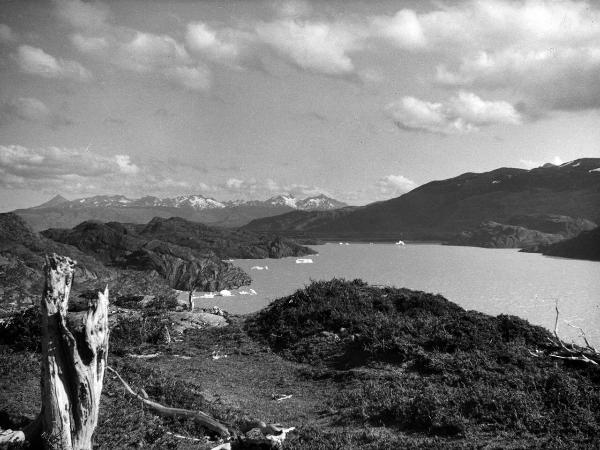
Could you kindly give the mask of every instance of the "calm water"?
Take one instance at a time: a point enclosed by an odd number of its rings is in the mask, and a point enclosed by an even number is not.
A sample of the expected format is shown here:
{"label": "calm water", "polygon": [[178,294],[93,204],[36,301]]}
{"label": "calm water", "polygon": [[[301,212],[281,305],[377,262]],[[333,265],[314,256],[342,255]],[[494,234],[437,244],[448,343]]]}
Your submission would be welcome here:
{"label": "calm water", "polygon": [[[240,295],[238,291],[250,291],[247,287],[234,291],[234,297],[197,298],[196,305],[200,307],[218,306],[232,313],[244,313],[253,312],[267,305],[274,299],[291,293],[313,280],[341,277],[349,279],[359,278],[374,284],[383,284],[438,293],[467,309],[472,309],[495,315],[503,313],[516,315],[553,330],[555,314],[554,306],[557,299],[561,313],[558,332],[565,338],[576,338],[578,332],[564,321],[583,328],[594,344],[600,345],[600,262],[593,262],[547,257],[537,254],[520,253],[513,249],[487,249],[426,244],[409,244],[403,247],[390,244],[353,244],[349,245],[327,244],[313,247],[320,254],[311,256],[314,264],[297,264],[295,258],[260,260],[236,260],[235,264],[251,275],[254,283],[250,286],[258,295]],[[268,266],[269,270],[255,270],[254,266]]]}

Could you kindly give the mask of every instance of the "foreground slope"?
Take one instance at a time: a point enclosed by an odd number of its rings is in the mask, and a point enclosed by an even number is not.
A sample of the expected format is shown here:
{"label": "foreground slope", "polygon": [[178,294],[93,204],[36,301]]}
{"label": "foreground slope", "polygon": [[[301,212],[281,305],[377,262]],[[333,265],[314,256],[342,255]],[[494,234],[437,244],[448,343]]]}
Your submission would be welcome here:
{"label": "foreground slope", "polygon": [[559,215],[585,219],[598,223],[600,216],[600,158],[584,158],[558,166],[548,165],[530,170],[511,168],[503,168],[483,173],[466,173],[452,179],[430,182],[396,198],[372,204],[342,213],[338,211],[319,213],[290,213],[280,216],[255,220],[244,228],[256,231],[270,231],[275,230],[318,237],[366,239],[446,239],[466,230],[473,229],[486,220],[509,225],[514,216]]}
{"label": "foreground slope", "polygon": [[[111,335],[109,363],[139,392],[143,388],[150,398],[170,406],[208,411],[235,432],[248,431],[248,416],[297,428],[286,440],[283,448],[319,450],[332,449],[461,448],[598,448],[600,432],[600,372],[596,366],[551,358],[547,353],[553,350],[548,331],[512,316],[493,317],[463,309],[440,296],[404,289],[372,287],[360,281],[333,280],[313,283],[250,317],[229,317],[227,327],[188,331],[168,344],[141,343],[139,334],[121,327]],[[140,411],[139,403],[123,396],[123,388],[114,377],[106,377],[95,440],[98,449],[133,447],[209,450],[217,445],[210,433],[192,422],[157,417],[149,411]],[[39,363],[37,354],[18,350],[8,342],[0,348],[0,426],[8,427],[39,411]],[[192,442],[169,433],[201,439]],[[215,354],[228,356],[214,359]],[[134,358],[141,353],[148,357]]]}

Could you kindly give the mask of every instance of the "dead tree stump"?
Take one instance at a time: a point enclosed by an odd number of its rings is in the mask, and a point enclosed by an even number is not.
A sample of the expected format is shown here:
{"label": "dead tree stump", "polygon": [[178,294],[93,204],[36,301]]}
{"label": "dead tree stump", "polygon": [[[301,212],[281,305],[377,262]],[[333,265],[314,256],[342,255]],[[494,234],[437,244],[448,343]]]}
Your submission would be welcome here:
{"label": "dead tree stump", "polygon": [[33,425],[24,430],[0,433],[0,443],[32,441],[41,438],[46,449],[67,450],[92,450],[92,433],[97,425],[100,400],[108,352],[109,331],[108,326],[108,290],[89,301],[88,310],[72,313],[67,317],[69,295],[72,283],[75,262],[66,257],[53,255],[47,258],[45,269],[45,286],[41,302],[42,360],[41,382],[42,410]]}

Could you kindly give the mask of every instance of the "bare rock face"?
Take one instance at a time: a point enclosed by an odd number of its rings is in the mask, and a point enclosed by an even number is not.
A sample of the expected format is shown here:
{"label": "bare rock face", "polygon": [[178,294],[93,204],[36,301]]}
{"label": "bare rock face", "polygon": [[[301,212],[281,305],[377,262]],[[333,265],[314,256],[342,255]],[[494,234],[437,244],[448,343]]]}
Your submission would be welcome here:
{"label": "bare rock face", "polygon": [[557,234],[544,233],[536,230],[532,230],[519,226],[501,224],[493,221],[489,221],[481,224],[480,226],[473,230],[463,232],[454,239],[447,243],[454,245],[462,245],[492,248],[521,248],[539,244],[549,244],[563,240],[564,236]]}
{"label": "bare rock face", "polygon": [[233,289],[250,283],[251,278],[240,269],[222,261],[209,249],[188,247],[148,236],[143,236],[136,232],[135,228],[118,223],[104,223],[93,221],[87,221],[70,230],[47,230],[42,234],[58,241],[75,246],[80,250],[96,257],[108,265],[124,269],[132,269],[138,271],[156,272],[165,279],[171,288],[182,290],[193,289],[211,291],[225,289]]}
{"label": "bare rock face", "polygon": [[227,319],[222,316],[203,312],[193,312],[186,311],[182,312],[171,312],[169,316],[172,322],[172,329],[174,333],[182,333],[188,329],[202,329],[212,327],[224,327],[228,325]]}

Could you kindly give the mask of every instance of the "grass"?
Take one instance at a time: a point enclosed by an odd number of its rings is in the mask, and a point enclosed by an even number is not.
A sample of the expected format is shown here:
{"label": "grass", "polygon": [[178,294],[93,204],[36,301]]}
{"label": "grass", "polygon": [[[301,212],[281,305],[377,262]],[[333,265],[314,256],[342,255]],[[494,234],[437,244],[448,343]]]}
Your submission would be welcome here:
{"label": "grass", "polygon": [[[269,307],[250,317],[231,317],[228,328],[186,331],[182,339],[168,345],[143,342],[144,350],[162,353],[158,358],[147,360],[130,359],[117,343],[119,330],[113,329],[109,362],[136,389],[144,388],[151,398],[167,405],[208,411],[236,432],[246,431],[249,416],[298,428],[284,444],[289,449],[504,448],[595,448],[600,446],[600,370],[591,366],[532,356],[531,349],[549,350],[546,330],[511,316],[492,317],[463,309],[439,296],[402,289],[372,287],[359,280],[315,282],[290,296],[274,301]],[[95,448],[211,448],[215,436],[191,422],[161,418],[143,409],[138,402],[124,396],[121,385],[107,373]],[[0,419],[35,415],[39,409],[39,355],[7,344],[0,346]],[[205,444],[174,438],[169,432],[205,439]],[[211,357],[217,352],[228,357],[216,360]],[[282,395],[292,395],[284,401],[274,400]]]}

